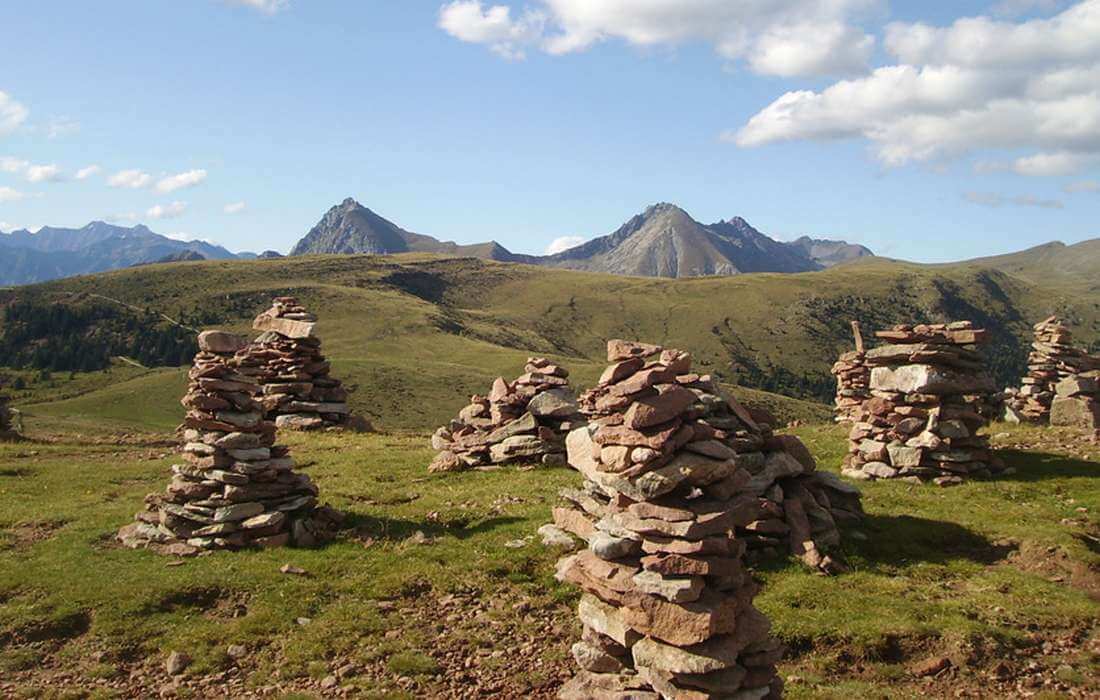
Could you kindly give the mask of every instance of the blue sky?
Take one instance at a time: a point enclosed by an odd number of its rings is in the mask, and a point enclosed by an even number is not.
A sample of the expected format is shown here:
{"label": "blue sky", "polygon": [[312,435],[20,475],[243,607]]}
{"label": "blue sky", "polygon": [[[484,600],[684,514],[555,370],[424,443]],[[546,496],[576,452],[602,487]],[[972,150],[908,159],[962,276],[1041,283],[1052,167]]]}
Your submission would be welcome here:
{"label": "blue sky", "polygon": [[6,41],[0,72],[0,230],[44,225],[80,226],[94,219],[146,224],[158,232],[214,240],[234,250],[287,250],[334,204],[350,195],[408,230],[466,243],[495,239],[516,252],[541,252],[556,239],[607,234],[651,202],[673,201],[704,223],[739,215],[781,240],[804,234],[862,242],[882,254],[934,262],[1008,251],[1056,239],[1071,243],[1100,235],[1100,1],[904,2],[869,0],[499,0],[495,2],[256,0],[38,0],[0,5]]}

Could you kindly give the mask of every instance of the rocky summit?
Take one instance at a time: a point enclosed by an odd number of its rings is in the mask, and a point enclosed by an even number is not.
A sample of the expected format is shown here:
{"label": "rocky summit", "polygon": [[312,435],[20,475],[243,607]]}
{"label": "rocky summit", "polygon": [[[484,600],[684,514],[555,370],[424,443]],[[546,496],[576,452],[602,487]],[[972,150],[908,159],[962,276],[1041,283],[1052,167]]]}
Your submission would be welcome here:
{"label": "rocky summit", "polygon": [[[1034,338],[1028,360],[1028,374],[1022,378],[1020,387],[1006,389],[1005,418],[1013,422],[1025,421],[1042,423],[1051,421],[1052,404],[1056,401],[1057,387],[1060,383],[1100,368],[1100,359],[1089,355],[1084,349],[1074,346],[1071,330],[1054,315],[1033,326]],[[1061,407],[1063,415],[1070,403],[1063,401]],[[1066,398],[1076,395],[1070,392],[1062,397]]]}
{"label": "rocky summit", "polygon": [[125,546],[150,548],[167,555],[186,556],[212,549],[314,545],[340,518],[333,510],[317,507],[318,490],[307,475],[297,472],[288,448],[275,444],[276,424],[264,419],[259,400],[260,388],[254,379],[236,370],[234,356],[247,345],[243,338],[217,330],[199,334],[199,352],[190,371],[188,392],[181,402],[188,409],[182,431],[181,463],[172,466],[172,477],[165,494],[152,494],[146,498],[146,509],[137,514],[135,522],[120,529],[117,537]]}
{"label": "rocky summit", "polygon": [[870,370],[870,397],[860,405],[849,435],[850,452],[844,459],[843,474],[856,479],[905,478],[920,483],[931,479],[940,485],[956,484],[971,476],[988,476],[1003,469],[989,448],[988,437],[979,432],[999,410],[984,356],[974,347],[988,340],[988,333],[966,320],[947,324],[899,325],[875,335],[888,342],[865,352],[865,361]]}
{"label": "rocky summit", "polygon": [[321,340],[314,335],[317,317],[311,313],[294,297],[277,297],[270,308],[255,318],[253,328],[263,333],[241,351],[234,360],[239,372],[257,380],[262,389],[261,403],[266,419],[274,421],[278,428],[308,430],[330,427],[344,427],[364,431],[372,429],[366,418],[352,415],[347,403],[348,393],[340,381],[330,375],[331,365],[321,352]]}
{"label": "rocky summit", "polygon": [[568,381],[568,370],[546,358],[532,357],[527,360],[523,374],[511,383],[498,376],[487,396],[473,395],[469,404],[447,425],[439,428],[432,436],[431,445],[439,452],[429,467],[432,472],[485,467],[506,462],[560,464],[565,462],[564,435],[581,422],[575,398]]}
{"label": "rocky summit", "polygon": [[330,209],[312,230],[293,248],[292,255],[327,253],[356,253],[383,254],[422,252],[470,256],[508,262],[520,262],[560,268],[642,276],[683,277],[739,274],[749,272],[802,272],[818,270],[872,254],[870,250],[841,241],[802,238],[790,243],[770,239],[739,216],[704,226],[678,207],[668,203],[654,204],[613,232],[551,256],[514,254],[494,241],[466,246],[420,234],[408,232],[350,198]]}

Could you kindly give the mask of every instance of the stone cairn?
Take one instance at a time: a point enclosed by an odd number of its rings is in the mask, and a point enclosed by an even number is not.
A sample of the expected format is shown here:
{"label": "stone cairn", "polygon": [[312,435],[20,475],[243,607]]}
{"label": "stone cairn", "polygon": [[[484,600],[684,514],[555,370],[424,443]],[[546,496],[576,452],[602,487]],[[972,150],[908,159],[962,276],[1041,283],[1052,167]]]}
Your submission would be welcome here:
{"label": "stone cairn", "polygon": [[428,468],[433,472],[482,468],[507,462],[541,463],[547,465],[565,464],[564,434],[584,420],[578,414],[576,400],[568,382],[568,370],[545,358],[534,357],[527,360],[524,374],[510,383],[499,377],[495,379],[487,397],[473,395],[469,404],[446,426],[440,427],[432,436],[431,445],[439,452]]}
{"label": "stone cairn", "polygon": [[296,472],[287,447],[275,445],[276,425],[264,419],[259,401],[260,387],[253,378],[236,371],[234,354],[246,346],[245,339],[220,331],[205,331],[198,336],[199,352],[190,371],[188,392],[181,402],[188,410],[182,429],[181,463],[172,466],[172,479],[164,495],[152,494],[146,498],[146,509],[135,516],[137,521],[120,529],[119,538],[127,547],[149,547],[166,554],[182,556],[196,554],[204,550],[253,546],[272,547],[293,544],[310,547],[337,518],[328,508],[316,508],[318,490],[307,475]]}
{"label": "stone cairn", "polygon": [[1048,422],[1051,418],[1051,410],[1056,394],[1056,384],[1097,368],[1100,364],[1084,350],[1073,345],[1072,332],[1055,316],[1051,316],[1034,326],[1034,338],[1028,360],[1028,375],[1022,378],[1020,388],[1006,389],[1005,418],[1015,422]]}
{"label": "stone cairn", "polygon": [[922,482],[930,479],[941,486],[955,484],[970,476],[987,476],[1003,468],[991,453],[987,437],[977,432],[986,425],[993,385],[983,356],[973,347],[986,341],[989,333],[967,321],[946,324],[899,326],[875,334],[888,343],[866,352],[866,361],[871,370],[871,398],[863,403],[850,433],[850,452],[845,458],[842,473],[856,479],[906,478]]}
{"label": "stone cairn", "polygon": [[1055,384],[1055,397],[1052,403],[1050,415],[1050,424],[1054,426],[1065,426],[1081,428],[1094,432],[1093,438],[1100,436],[1100,408],[1100,372],[1094,370],[1089,372],[1067,377]]}
{"label": "stone cairn", "polygon": [[837,379],[837,388],[835,400],[835,421],[840,422],[853,422],[858,414],[861,404],[870,397],[870,370],[866,365],[864,344],[859,322],[851,321],[855,341],[856,349],[842,354],[830,371]]}
{"label": "stone cairn", "polygon": [[746,465],[754,462],[764,470],[763,437],[746,428],[754,423],[746,410],[730,401],[728,421],[703,417],[695,407],[706,400],[695,392],[708,383],[691,371],[689,354],[644,344],[613,340],[608,344],[609,365],[597,386],[580,399],[592,421],[568,433],[568,462],[584,476],[584,489],[568,496],[573,505],[555,511],[555,522],[588,541],[588,548],[559,560],[556,577],[584,589],[578,612],[585,631],[572,651],[581,671],[561,690],[561,698],[778,698],[783,687],[774,669],[784,650],[769,633],[770,623],[751,603],[759,588],[744,568],[745,543],[733,534],[741,514],[736,502],[755,478]]}
{"label": "stone cairn", "polygon": [[347,427],[366,431],[371,427],[364,419],[351,415],[347,401],[348,393],[339,380],[330,376],[330,364],[320,351],[321,341],[313,334],[317,317],[309,312],[293,297],[277,297],[271,307],[255,318],[253,328],[263,333],[240,353],[237,362],[240,372],[256,379],[262,387],[261,401],[266,419],[274,421],[278,428],[308,430],[330,427]]}
{"label": "stone cairn", "polygon": [[[859,489],[828,472],[818,472],[813,456],[795,436],[773,436],[770,427],[719,389],[712,377],[687,372],[675,375],[675,383],[695,396],[691,411],[697,430],[715,431],[715,441],[723,443],[753,477],[731,505],[736,511],[735,534],[747,547],[745,558],[750,564],[790,553],[801,558],[809,567],[821,573],[837,573],[845,569],[840,557],[825,553],[841,544],[840,525],[860,523],[863,515]],[[551,541],[563,529],[589,542],[606,510],[607,496],[595,488],[595,482],[588,481],[584,489],[563,490],[564,505],[554,509],[554,524],[539,532]],[[617,378],[614,374],[604,376],[596,388],[581,397],[581,411],[595,423],[618,420],[608,412],[608,403],[620,400],[615,392],[634,389],[627,381],[632,375]],[[643,461],[650,454],[638,447],[610,445],[601,464],[614,464],[620,469],[635,461]],[[716,457],[731,454],[723,447],[693,443],[689,450],[711,449]],[[645,386],[628,397],[642,399],[656,391]],[[669,350],[666,357],[680,357],[680,351]],[[663,466],[655,460],[649,467]]]}

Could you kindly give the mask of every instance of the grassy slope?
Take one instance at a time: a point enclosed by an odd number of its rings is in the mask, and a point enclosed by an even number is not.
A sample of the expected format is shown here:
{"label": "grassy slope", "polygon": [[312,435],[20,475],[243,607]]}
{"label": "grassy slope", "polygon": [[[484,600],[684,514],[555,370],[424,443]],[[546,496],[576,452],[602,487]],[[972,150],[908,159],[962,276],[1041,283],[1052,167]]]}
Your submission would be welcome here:
{"label": "grassy slope", "polygon": [[[167,680],[159,666],[170,650],[186,649],[196,658],[189,675],[195,679],[233,667],[224,650],[234,642],[249,648],[239,675],[252,689],[283,683],[283,689],[316,690],[316,680],[349,663],[356,669],[340,681],[374,696],[441,695],[451,684],[481,682],[505,695],[537,687],[532,697],[548,697],[568,669],[567,648],[579,631],[571,608],[576,594],[551,579],[556,554],[539,547],[533,531],[548,519],[558,488],[579,481],[567,468],[428,476],[423,469],[431,455],[421,436],[291,436],[294,452],[333,505],[349,513],[351,530],[323,549],[217,554],[170,568],[156,555],[119,549],[108,542],[112,532],[131,517],[145,493],[163,488],[170,457],[149,448],[74,444],[0,446],[0,676],[37,669],[35,677],[8,675],[14,691],[67,672],[81,688],[131,677],[151,688]],[[1096,462],[1049,455],[1008,455],[1017,477],[942,490],[886,482],[865,487],[866,541],[847,540],[853,573],[824,580],[791,563],[778,563],[761,572],[765,590],[757,601],[794,652],[783,666],[792,697],[910,697],[918,693],[947,696],[958,685],[982,688],[986,671],[998,660],[1017,673],[1033,660],[1045,677],[1069,663],[1068,687],[1098,690],[1096,661],[1080,645],[1045,656],[1029,639],[1056,640],[1096,625],[1098,607],[1081,589],[1080,570],[1100,566],[1100,556],[1086,545],[1100,501]],[[904,672],[908,663],[944,652],[964,667],[958,680],[926,687]],[[843,447],[842,431],[830,426],[799,429],[824,467],[834,470]],[[278,574],[283,563],[301,566],[309,578]],[[405,540],[419,529],[435,542],[417,546]],[[458,604],[444,596],[477,592]],[[520,538],[529,543],[514,549],[504,545]]]}
{"label": "grassy slope", "polygon": [[[1089,295],[1067,294],[1061,287],[1036,287],[1015,277],[971,265],[932,268],[875,259],[819,273],[674,280],[620,277],[419,255],[389,257],[343,256],[160,265],[50,283],[17,291],[56,302],[92,292],[173,315],[182,309],[213,308],[233,330],[248,331],[248,322],[276,293],[295,292],[322,317],[319,329],[338,376],[356,388],[353,404],[385,428],[424,430],[451,417],[471,393],[484,392],[495,375],[517,376],[527,355],[545,354],[567,363],[580,387],[592,383],[603,365],[603,344],[609,337],[630,337],[677,346],[694,352],[699,368],[730,380],[752,376],[743,367],[750,364],[766,378],[785,371],[795,382],[805,375],[829,388],[828,367],[839,352],[850,348],[848,321],[857,317],[873,328],[903,320],[969,317],[996,326],[1004,337],[1014,336],[1017,347],[1035,320],[1053,311],[1068,313],[1082,324],[1082,341],[1092,340],[1099,311]],[[143,388],[119,404],[115,386],[105,389],[104,403],[133,407],[134,419],[163,428],[170,422],[159,398],[179,391],[179,374],[167,371],[141,378]],[[99,415],[96,393],[62,406],[33,406],[30,413],[44,416]]]}

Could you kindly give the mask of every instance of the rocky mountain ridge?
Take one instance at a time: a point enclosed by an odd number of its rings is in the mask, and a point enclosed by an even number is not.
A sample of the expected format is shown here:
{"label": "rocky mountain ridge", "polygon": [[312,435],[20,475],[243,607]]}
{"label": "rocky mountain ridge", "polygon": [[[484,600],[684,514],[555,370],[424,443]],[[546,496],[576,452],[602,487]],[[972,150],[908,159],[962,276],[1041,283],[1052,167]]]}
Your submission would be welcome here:
{"label": "rocky mountain ridge", "polygon": [[598,237],[557,254],[541,256],[516,254],[494,241],[471,245],[462,245],[407,231],[349,198],[330,210],[293,249],[291,255],[346,253],[389,254],[408,252],[424,252],[463,255],[507,262],[520,262],[561,268],[637,276],[684,277],[740,274],[750,272],[802,272],[819,270],[873,253],[869,249],[842,241],[820,240],[805,237],[789,244],[772,239],[738,216],[706,226],[675,205],[667,203],[654,204],[609,235]]}

